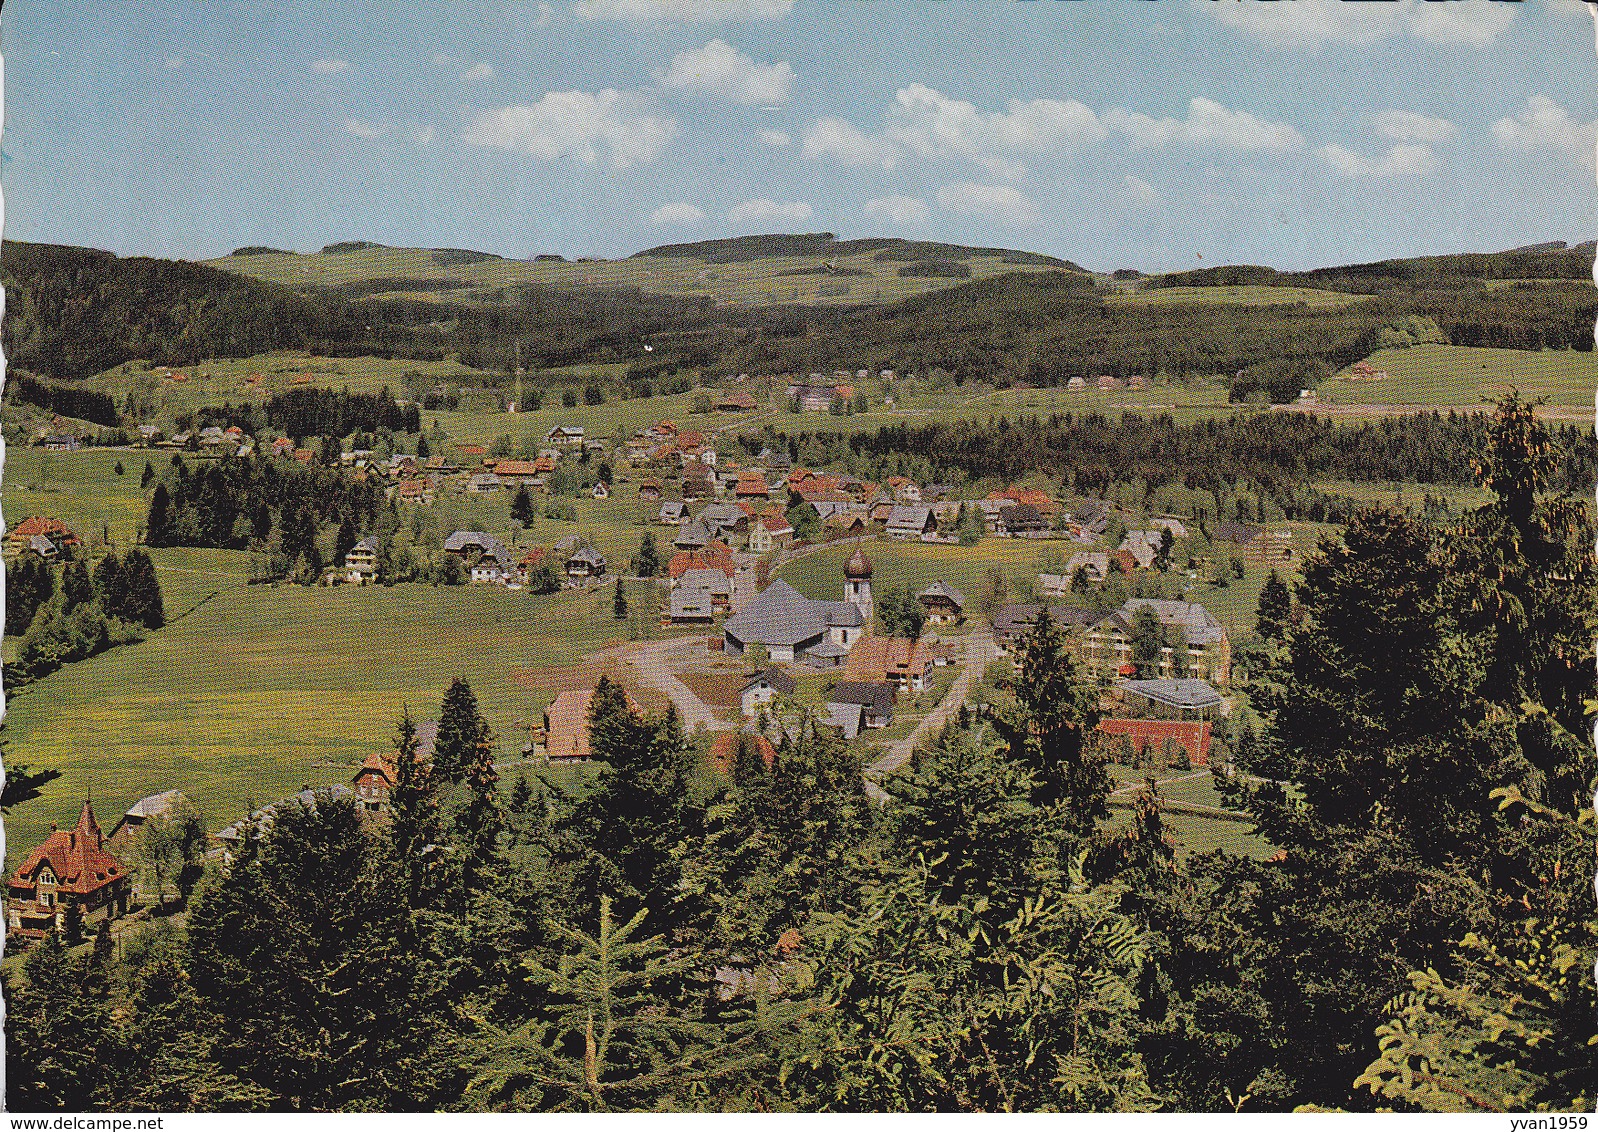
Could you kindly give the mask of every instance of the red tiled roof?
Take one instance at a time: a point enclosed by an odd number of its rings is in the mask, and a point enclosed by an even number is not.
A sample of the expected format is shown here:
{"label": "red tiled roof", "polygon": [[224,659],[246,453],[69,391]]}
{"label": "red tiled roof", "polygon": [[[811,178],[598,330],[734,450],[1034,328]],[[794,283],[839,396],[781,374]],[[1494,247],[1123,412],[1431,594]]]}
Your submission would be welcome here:
{"label": "red tiled roof", "polygon": [[497,462],[494,466],[495,474],[503,477],[512,476],[533,476],[544,470],[553,470],[539,467],[537,463],[533,461],[504,459]]}
{"label": "red tiled roof", "polygon": [[33,850],[10,878],[10,889],[33,890],[39,868],[46,863],[57,878],[57,890],[85,897],[118,880],[126,874],[122,861],[103,849],[103,834],[94,817],[91,804],[86,800],[73,830],[53,830],[47,839]]}
{"label": "red tiled roof", "polygon": [[[713,743],[709,755],[710,762],[722,773],[730,773],[733,768],[738,741],[742,736],[734,732],[724,732],[719,734]],[[747,737],[753,741],[768,771],[773,767],[776,755],[774,747],[764,736],[756,734]]]}
{"label": "red tiled roof", "polygon": [[896,677],[916,677],[924,674],[928,661],[925,647],[919,642],[906,639],[870,636],[860,639],[849,653],[845,665],[845,680],[873,683]]}
{"label": "red tiled roof", "polygon": [[1106,735],[1128,737],[1135,751],[1152,747],[1161,751],[1167,738],[1176,739],[1187,752],[1191,763],[1196,767],[1207,766],[1211,734],[1210,721],[1183,721],[1111,718],[1101,720],[1097,728]]}
{"label": "red tiled roof", "polygon": [[668,564],[668,576],[673,579],[680,578],[688,569],[720,569],[730,578],[737,574],[737,566],[730,547],[719,541],[713,541],[700,551],[680,551],[673,555]]}
{"label": "red tiled roof", "polygon": [[9,537],[14,541],[25,541],[38,536],[54,537],[59,536],[62,542],[73,545],[77,542],[76,536],[63,522],[57,519],[37,516],[30,516],[9,530]]}

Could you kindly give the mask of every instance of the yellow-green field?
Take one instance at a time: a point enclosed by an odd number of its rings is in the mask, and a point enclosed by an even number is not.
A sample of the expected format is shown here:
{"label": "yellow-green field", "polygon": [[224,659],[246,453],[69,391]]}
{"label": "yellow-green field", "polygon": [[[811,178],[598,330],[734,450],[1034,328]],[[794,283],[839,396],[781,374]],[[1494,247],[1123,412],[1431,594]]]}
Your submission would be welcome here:
{"label": "yellow-green field", "polygon": [[1321,402],[1337,405],[1452,406],[1480,411],[1487,408],[1487,401],[1517,386],[1523,395],[1547,397],[1550,408],[1568,408],[1591,415],[1594,391],[1598,386],[1598,354],[1569,351],[1523,351],[1424,344],[1405,349],[1381,350],[1367,358],[1373,368],[1387,373],[1389,378],[1372,381],[1351,381],[1346,369],[1318,387]]}
{"label": "yellow-green field", "polygon": [[[52,453],[36,448],[8,443],[0,483],[0,500],[7,526],[15,526],[28,516],[37,515],[62,519],[84,540],[92,543],[108,531],[112,545],[126,547],[134,543],[136,530],[147,514],[146,499],[138,484],[147,458],[159,473],[170,461],[171,454],[162,450],[138,451],[102,449],[87,449],[69,453]],[[113,470],[120,461],[125,473],[118,477]]]}
{"label": "yellow-green field", "polygon": [[178,592],[172,565],[160,574],[169,605],[187,605],[206,584],[230,583],[211,599],[148,639],[66,667],[11,696],[6,719],[7,749],[22,762],[64,771],[40,799],[7,816],[8,842],[31,846],[54,821],[69,820],[81,797],[90,792],[108,817],[145,794],[176,787],[191,796],[213,830],[258,804],[311,785],[346,781],[365,755],[385,747],[404,704],[418,717],[434,717],[445,687],[456,675],[469,679],[496,734],[501,758],[514,758],[555,689],[550,681],[592,679],[592,673],[564,667],[627,635],[627,625],[613,620],[609,588],[543,597],[489,586],[325,588],[243,586],[243,555],[235,554],[232,578],[201,577],[187,592]]}
{"label": "yellow-green field", "polygon": [[1306,288],[1247,285],[1149,288],[1118,292],[1109,301],[1113,304],[1145,306],[1162,306],[1198,303],[1221,305],[1258,306],[1302,304],[1315,309],[1335,309],[1370,300],[1369,296]]}
{"label": "yellow-green field", "polygon": [[[637,287],[650,293],[709,297],[721,303],[737,304],[890,302],[964,282],[960,279],[898,276],[902,261],[876,262],[872,252],[843,256],[767,257],[743,263],[713,263],[693,257],[647,257],[584,262],[493,260],[469,264],[440,264],[429,249],[373,248],[340,253],[233,255],[209,261],[207,265],[294,287],[343,284],[377,279],[455,281],[465,284],[459,291],[395,291],[410,298],[483,300],[495,298],[494,289],[523,284],[572,287]],[[998,256],[978,256],[965,260],[975,279],[1008,272],[1048,270],[1047,266],[1006,264]],[[842,275],[827,269],[827,262],[840,269],[862,271],[866,275]]]}

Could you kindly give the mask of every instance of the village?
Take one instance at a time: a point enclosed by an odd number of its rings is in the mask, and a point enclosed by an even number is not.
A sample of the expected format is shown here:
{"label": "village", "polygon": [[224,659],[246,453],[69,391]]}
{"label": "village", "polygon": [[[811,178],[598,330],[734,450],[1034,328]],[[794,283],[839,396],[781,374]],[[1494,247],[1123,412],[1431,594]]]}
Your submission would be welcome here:
{"label": "village", "polygon": [[[862,747],[873,794],[961,706],[982,710],[1044,612],[1064,631],[1081,669],[1099,687],[1098,741],[1126,766],[1185,773],[1210,766],[1213,727],[1232,712],[1232,642],[1228,631],[1204,605],[1174,597],[1129,597],[1109,609],[1106,590],[1148,577],[1194,577],[1212,561],[1185,555],[1196,534],[1177,516],[1131,516],[1104,499],[1056,496],[1037,487],[1010,487],[969,499],[952,487],[893,475],[880,483],[800,466],[771,449],[743,461],[717,451],[714,438],[666,419],[618,443],[588,436],[580,426],[556,426],[532,459],[492,454],[482,445],[453,445],[437,456],[347,449],[337,459],[345,476],[378,483],[396,507],[429,508],[440,499],[551,495],[551,480],[600,504],[629,502],[657,549],[655,563],[612,564],[580,533],[546,546],[509,545],[518,531],[455,530],[442,540],[441,554],[458,561],[462,584],[543,591],[631,586],[635,603],[653,591],[659,622],[645,637],[610,650],[629,692],[647,688],[674,707],[715,766],[725,764],[740,733],[772,749],[807,723]],[[7,929],[22,939],[119,918],[152,904],[140,827],[194,812],[180,781],[130,806],[106,835],[86,798],[74,821],[19,857],[7,884]],[[943,579],[912,589],[879,573],[872,556],[896,542],[955,547],[975,557],[990,538],[1060,544],[1057,569],[1038,572],[1029,593],[982,601]],[[504,768],[574,766],[588,762],[591,682],[561,688],[499,760]],[[1237,569],[1294,568],[1292,542],[1269,529],[1227,520],[1207,531],[1207,547],[1228,547]],[[352,799],[375,820],[386,810],[397,772],[390,753],[367,755],[342,779],[306,786],[302,800],[325,788]],[[58,562],[80,553],[79,537],[58,519],[29,515],[6,533],[6,554]],[[324,570],[325,585],[381,585],[382,547],[366,535]],[[840,570],[814,598],[779,576],[785,566],[835,546],[849,550]],[[228,855],[292,797],[231,818],[203,839],[209,858]],[[287,437],[262,444],[263,457],[308,462],[319,457]],[[204,454],[218,437],[238,447],[218,459],[250,458],[254,441],[218,430],[198,440]],[[425,720],[420,732],[424,757],[438,724]],[[164,907],[164,880],[152,897]],[[147,433],[146,446],[171,443]]]}

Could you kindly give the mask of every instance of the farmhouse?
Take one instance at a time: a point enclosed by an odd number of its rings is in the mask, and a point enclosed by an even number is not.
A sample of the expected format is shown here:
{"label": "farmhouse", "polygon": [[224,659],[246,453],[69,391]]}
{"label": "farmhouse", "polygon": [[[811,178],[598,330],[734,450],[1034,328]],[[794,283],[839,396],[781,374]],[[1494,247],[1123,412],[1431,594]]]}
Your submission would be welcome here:
{"label": "farmhouse", "polygon": [[753,644],[763,646],[772,660],[789,663],[802,659],[818,667],[836,667],[864,633],[866,618],[858,605],[849,601],[818,601],[806,597],[783,580],[775,581],[724,624],[725,649],[732,656],[742,656]]}
{"label": "farmhouse", "polygon": [[127,913],[132,877],[122,862],[104,847],[104,839],[89,801],[84,801],[76,824],[70,831],[53,828],[48,838],[29,853],[7,883],[7,920],[9,931],[35,939],[66,925],[67,908],[76,905],[84,923],[117,918]]}
{"label": "farmhouse", "polygon": [[893,716],[895,691],[892,685],[879,682],[844,681],[836,684],[828,694],[827,709],[835,724],[841,726],[846,738],[853,739],[861,728],[876,729],[890,726]]}
{"label": "farmhouse", "polygon": [[[80,544],[77,535],[60,520],[37,516],[29,516],[6,532],[6,550],[11,553],[31,549],[48,558]],[[45,554],[35,539],[44,539],[52,552]]]}
{"label": "farmhouse", "polygon": [[482,567],[485,572],[484,580],[492,580],[486,576],[487,567],[509,568],[515,560],[512,554],[497,537],[481,532],[457,531],[447,537],[443,545],[443,551],[461,558],[473,570],[475,581],[477,568]]}
{"label": "farmhouse", "polygon": [[894,505],[886,517],[885,534],[890,538],[904,540],[917,539],[936,530],[936,523],[930,507],[919,505]]}
{"label": "farmhouse", "polygon": [[1235,521],[1225,521],[1216,527],[1213,536],[1215,542],[1228,542],[1243,546],[1247,546],[1258,538],[1261,532],[1260,528],[1251,526]]}
{"label": "farmhouse", "polygon": [[662,503],[656,521],[663,525],[679,525],[688,521],[688,512],[686,504],[679,500],[669,500]]}
{"label": "farmhouse", "polygon": [[568,577],[578,581],[595,579],[603,577],[606,571],[606,560],[598,551],[591,547],[581,547],[565,560],[565,571]]}
{"label": "farmhouse", "polygon": [[359,541],[346,553],[343,563],[346,581],[357,585],[376,580],[378,569],[378,544],[374,538],[369,537]]}
{"label": "farmhouse", "polygon": [[849,680],[868,683],[884,683],[893,688],[911,693],[918,693],[925,689],[925,676],[930,660],[927,649],[921,642],[900,638],[869,636],[860,640],[848,657],[845,667],[845,675]]}
{"label": "farmhouse", "polygon": [[465,489],[468,494],[493,494],[502,490],[505,486],[500,477],[495,474],[485,472],[472,475],[469,479]]}
{"label": "farmhouse", "polygon": [[1224,684],[1230,680],[1231,644],[1226,630],[1210,612],[1200,605],[1182,600],[1132,599],[1088,628],[1081,638],[1081,653],[1084,664],[1094,676],[1126,674],[1132,669],[1132,623],[1139,609],[1147,607],[1153,611],[1167,632],[1179,629],[1186,643],[1186,657],[1175,657],[1172,645],[1163,645],[1159,674],[1164,677],[1205,679]]}
{"label": "farmhouse", "polygon": [[1094,582],[1104,582],[1110,573],[1110,556],[1107,552],[1085,551],[1073,554],[1066,564],[1064,574],[1068,584],[1076,575],[1078,570],[1085,570],[1087,580]]}
{"label": "farmhouse", "polygon": [[1128,531],[1117,551],[1129,555],[1135,568],[1140,569],[1151,569],[1157,558],[1162,541],[1163,532],[1158,530]]}
{"label": "farmhouse", "polygon": [[744,392],[726,394],[716,404],[716,410],[722,412],[741,412],[750,411],[756,408],[756,401],[752,395]]}
{"label": "farmhouse", "polygon": [[934,624],[954,624],[963,620],[966,599],[960,591],[939,580],[917,594],[917,599],[926,612],[927,620]]}
{"label": "farmhouse", "polygon": [[791,695],[797,688],[797,680],[775,667],[769,667],[749,678],[740,691],[740,702],[742,713],[746,718],[753,718],[763,708],[779,695]]}
{"label": "farmhouse", "polygon": [[707,546],[712,540],[712,534],[700,520],[695,519],[681,527],[674,540],[674,545],[678,550],[689,551],[700,550]]}
{"label": "farmhouse", "polygon": [[174,789],[141,798],[126,810],[106,838],[107,843],[114,846],[124,846],[132,844],[143,827],[149,820],[170,815],[186,800],[179,790]]}
{"label": "farmhouse", "polygon": [[583,426],[573,426],[567,425],[553,427],[546,435],[546,443],[556,447],[578,447],[583,444],[585,432]]}
{"label": "farmhouse", "polygon": [[[561,691],[546,709],[543,716],[544,755],[551,762],[587,761],[591,756],[590,711],[594,688]],[[638,706],[630,695],[624,694],[629,710],[638,711]]]}
{"label": "farmhouse", "polygon": [[1039,509],[1031,504],[1023,503],[1002,507],[999,513],[999,521],[997,533],[1014,537],[1035,537],[1047,533],[1049,526],[1047,521]]}
{"label": "farmhouse", "polygon": [[757,521],[750,526],[748,548],[751,553],[762,554],[789,549],[795,537],[793,527],[785,517],[767,513],[759,516]]}
{"label": "farmhouse", "polygon": [[[351,785],[357,808],[364,812],[386,812],[391,793],[398,781],[397,763],[390,749],[369,754],[353,777]],[[416,735],[417,748],[415,762],[418,767],[431,766],[439,724],[435,721],[424,721],[417,726]]]}

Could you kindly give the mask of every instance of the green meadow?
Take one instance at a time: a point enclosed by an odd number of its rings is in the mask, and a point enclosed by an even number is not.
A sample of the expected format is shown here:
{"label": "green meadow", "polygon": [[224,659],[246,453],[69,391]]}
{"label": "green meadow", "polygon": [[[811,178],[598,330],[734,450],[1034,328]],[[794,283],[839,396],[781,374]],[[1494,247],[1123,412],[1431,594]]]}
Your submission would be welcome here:
{"label": "green meadow", "polygon": [[1109,302],[1139,306],[1165,306],[1191,304],[1262,306],[1302,304],[1314,309],[1335,309],[1370,300],[1370,296],[1307,288],[1252,285],[1219,285],[1221,286],[1148,288],[1118,292]]}
{"label": "green meadow", "polygon": [[1373,381],[1349,381],[1346,369],[1320,385],[1317,393],[1324,404],[1357,405],[1451,406],[1478,411],[1487,409],[1487,401],[1517,387],[1523,395],[1546,397],[1551,408],[1573,408],[1591,414],[1594,388],[1598,388],[1598,355],[1573,351],[1526,351],[1425,344],[1403,349],[1380,350],[1367,359],[1374,369],[1388,373],[1389,378]]}
{"label": "green meadow", "polygon": [[[242,573],[219,577],[197,573],[188,587],[174,583],[175,570],[201,570],[205,560],[175,566],[161,550],[168,607],[196,599],[210,584],[223,583],[213,596],[144,641],[71,665],[9,696],[5,734],[9,751],[22,762],[63,770],[42,796],[6,819],[11,844],[32,845],[54,821],[70,820],[79,799],[91,793],[108,819],[145,794],[178,787],[194,800],[213,830],[262,803],[311,785],[345,781],[367,754],[384,748],[405,705],[420,719],[435,714],[444,689],[456,675],[469,679],[499,740],[500,758],[513,760],[555,689],[538,671],[574,665],[591,652],[626,638],[629,625],[613,620],[610,588],[545,596],[487,586],[311,587],[241,585]],[[555,677],[582,683],[583,669]]]}

